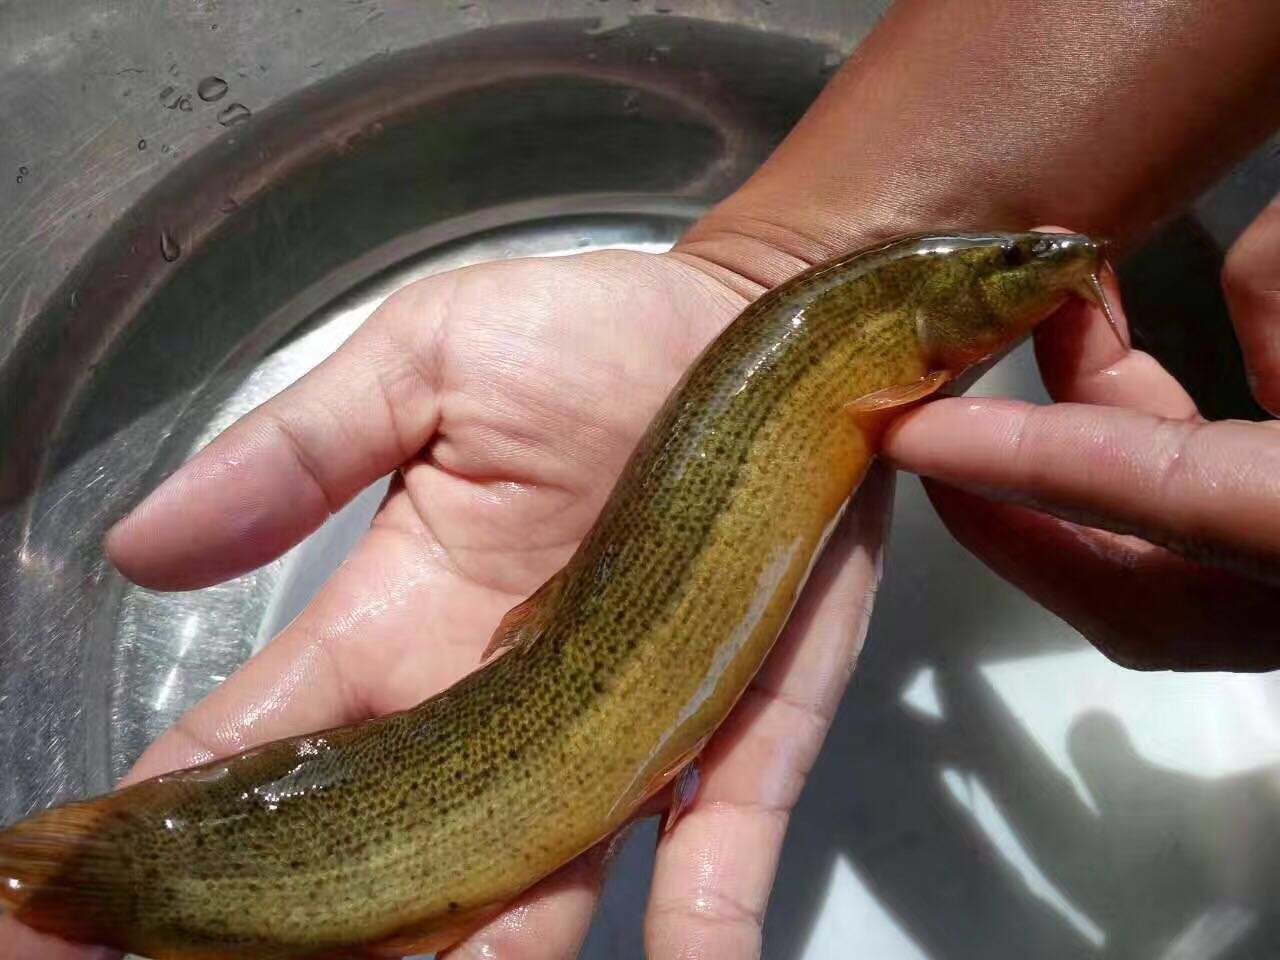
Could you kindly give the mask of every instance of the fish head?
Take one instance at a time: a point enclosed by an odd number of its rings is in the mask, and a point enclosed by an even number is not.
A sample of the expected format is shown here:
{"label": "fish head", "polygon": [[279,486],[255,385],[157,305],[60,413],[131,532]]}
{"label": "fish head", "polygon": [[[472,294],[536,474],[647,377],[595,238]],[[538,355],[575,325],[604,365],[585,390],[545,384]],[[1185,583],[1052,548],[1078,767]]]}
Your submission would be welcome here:
{"label": "fish head", "polygon": [[1027,232],[947,238],[950,242],[939,259],[946,264],[921,291],[916,314],[919,337],[934,367],[958,372],[984,358],[1003,351],[1029,333],[1033,327],[1074,294],[1107,305],[1098,279],[1103,263],[1103,244],[1087,236],[1073,233]]}

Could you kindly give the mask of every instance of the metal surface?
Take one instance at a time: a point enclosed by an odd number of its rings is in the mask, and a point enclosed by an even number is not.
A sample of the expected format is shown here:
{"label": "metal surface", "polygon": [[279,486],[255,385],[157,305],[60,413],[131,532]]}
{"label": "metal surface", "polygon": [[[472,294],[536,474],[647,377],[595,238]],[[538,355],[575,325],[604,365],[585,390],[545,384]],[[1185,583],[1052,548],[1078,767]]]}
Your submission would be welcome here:
{"label": "metal surface", "polygon": [[[286,384],[327,354],[391,289],[416,276],[484,259],[620,245],[657,250],[761,161],[885,4],[692,2],[668,9],[630,0],[432,4],[359,0],[318,7],[219,1],[133,4],[65,0],[0,8],[0,389],[0,823],[59,799],[105,789],[155,735],[292,617],[358,536],[379,497],[370,490],[287,557],[235,582],[191,594],[159,595],[129,586],[103,563],[99,536],[142,493],[233,418]],[[1061,624],[988,574],[946,537],[912,483],[905,486],[870,648],[793,824],[765,932],[769,957],[980,957],[1246,957],[1274,955],[1280,931],[1274,894],[1280,874],[1280,697],[1274,677],[1132,675],[1110,665]],[[622,854],[586,955],[636,957],[651,835],[641,830]],[[1262,152],[1207,195],[1195,215],[1219,245],[1231,239],[1280,179],[1276,153]],[[1021,353],[986,382],[1002,390],[1034,394],[1034,371]]]}

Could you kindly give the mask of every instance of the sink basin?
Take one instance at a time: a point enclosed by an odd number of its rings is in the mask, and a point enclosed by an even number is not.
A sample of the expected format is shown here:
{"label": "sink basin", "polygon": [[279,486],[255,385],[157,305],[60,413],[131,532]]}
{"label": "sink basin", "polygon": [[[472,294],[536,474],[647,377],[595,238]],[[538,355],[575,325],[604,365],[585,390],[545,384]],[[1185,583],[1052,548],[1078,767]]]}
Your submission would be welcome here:
{"label": "sink basin", "polygon": [[[372,487],[287,556],[233,582],[187,594],[158,594],[129,585],[104,563],[101,533],[145,492],[217,432],[327,356],[392,290],[417,277],[489,259],[615,248],[665,250],[691,220],[758,166],[877,17],[885,3],[679,4],[680,15],[630,0],[548,3],[545,19],[527,21],[527,3],[460,3],[448,8],[356,0],[330,10],[224,1],[157,18],[78,0],[0,11],[0,169],[13,168],[0,193],[0,557],[0,823],[60,800],[108,789],[152,739],[289,621],[340,561],[372,516],[383,488]],[[1109,664],[1067,627],[996,579],[947,537],[913,481],[901,481],[888,570],[867,650],[790,832],[764,934],[769,958],[1249,957],[1274,954],[1280,941],[1280,686],[1274,677],[1134,674]],[[1170,273],[1212,292],[1214,259],[1280,179],[1276,155],[1264,151],[1213,190],[1132,273],[1148,291]],[[634,831],[612,874],[583,956],[637,958],[654,829],[650,823]],[[1041,397],[1029,354],[1017,352],[979,384],[979,390]],[[1204,379],[1225,405],[1246,401],[1215,384],[1236,360],[1227,350]]]}

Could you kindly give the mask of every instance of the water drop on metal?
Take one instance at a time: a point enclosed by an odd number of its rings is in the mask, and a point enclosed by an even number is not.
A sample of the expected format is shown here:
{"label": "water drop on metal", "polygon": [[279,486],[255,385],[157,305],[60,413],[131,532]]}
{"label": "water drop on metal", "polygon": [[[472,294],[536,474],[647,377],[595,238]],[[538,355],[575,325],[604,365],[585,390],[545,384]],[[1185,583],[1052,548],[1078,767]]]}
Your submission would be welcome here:
{"label": "water drop on metal", "polygon": [[28,167],[24,166],[20,166],[18,173],[24,176],[29,173]]}
{"label": "water drop on metal", "polygon": [[206,102],[213,102],[219,100],[227,93],[229,85],[225,80],[216,76],[209,76],[200,80],[197,85],[197,95]]}
{"label": "water drop on metal", "polygon": [[137,144],[137,148],[140,152],[147,148],[147,143],[146,139],[140,139]]}
{"label": "water drop on metal", "polygon": [[220,112],[217,117],[219,123],[224,126],[231,126],[249,119],[251,115],[251,111],[247,107],[240,103],[236,102],[229,105]]}
{"label": "water drop on metal", "polygon": [[190,95],[184,95],[177,101],[177,107],[184,112],[192,112],[192,101]]}
{"label": "water drop on metal", "polygon": [[166,230],[162,230],[160,238],[160,246],[162,255],[165,260],[169,262],[173,262],[177,260],[181,254],[181,247],[175,238]]}
{"label": "water drop on metal", "polygon": [[167,101],[175,92],[175,88],[172,86],[167,86],[159,93],[159,98],[162,102]]}

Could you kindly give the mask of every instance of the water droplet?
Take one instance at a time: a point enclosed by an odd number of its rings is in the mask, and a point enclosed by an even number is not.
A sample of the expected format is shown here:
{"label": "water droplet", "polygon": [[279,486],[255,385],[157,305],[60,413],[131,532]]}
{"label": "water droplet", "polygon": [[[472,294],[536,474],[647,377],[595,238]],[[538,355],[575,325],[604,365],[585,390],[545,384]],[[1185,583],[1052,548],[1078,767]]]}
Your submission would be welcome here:
{"label": "water droplet", "polygon": [[244,105],[238,102],[229,105],[220,112],[217,117],[219,123],[224,126],[231,126],[249,119],[251,115],[251,111]]}
{"label": "water droplet", "polygon": [[140,152],[147,148],[147,143],[146,139],[140,139],[137,144],[137,148]]}
{"label": "water droplet", "polygon": [[184,112],[191,112],[193,108],[190,95],[183,95],[177,102],[177,107]]}
{"label": "water droplet", "polygon": [[181,247],[174,237],[166,230],[162,230],[160,238],[160,247],[163,258],[169,262],[173,262],[177,260],[181,254]]}
{"label": "water droplet", "polygon": [[225,213],[229,213],[233,212],[239,208],[239,203],[234,197],[228,196],[220,203],[220,210]]}
{"label": "water droplet", "polygon": [[19,174],[24,175],[24,176],[29,173],[29,169],[25,165],[19,167]]}
{"label": "water droplet", "polygon": [[22,175],[18,175],[17,177],[16,175],[16,182],[18,183],[22,183],[24,179]]}
{"label": "water droplet", "polygon": [[166,102],[176,92],[174,86],[167,86],[159,93],[159,98],[162,102]]}
{"label": "water droplet", "polygon": [[78,291],[72,291],[70,298],[70,307],[75,308],[78,304]]}
{"label": "water droplet", "polygon": [[197,95],[206,102],[213,102],[222,98],[228,92],[228,83],[220,77],[214,76],[209,76],[200,80],[197,85]]}
{"label": "water droplet", "polygon": [[170,145],[166,144],[162,146],[161,151],[162,153],[166,154],[170,152]]}

